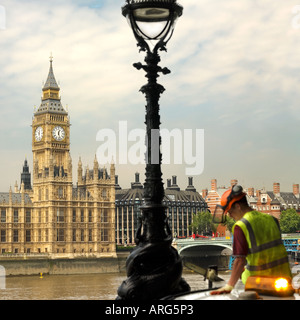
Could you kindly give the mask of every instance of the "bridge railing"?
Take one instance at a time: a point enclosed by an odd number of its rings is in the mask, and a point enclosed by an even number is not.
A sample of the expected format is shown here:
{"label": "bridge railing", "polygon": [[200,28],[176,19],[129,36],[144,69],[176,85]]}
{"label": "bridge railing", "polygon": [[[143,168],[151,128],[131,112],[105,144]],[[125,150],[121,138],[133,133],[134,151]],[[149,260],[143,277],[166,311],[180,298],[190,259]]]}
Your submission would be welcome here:
{"label": "bridge railing", "polygon": [[180,242],[186,242],[188,243],[192,241],[202,242],[209,241],[228,241],[232,240],[232,237],[215,237],[197,238],[191,238],[193,237],[185,238],[177,238],[177,237],[173,239],[173,241]]}

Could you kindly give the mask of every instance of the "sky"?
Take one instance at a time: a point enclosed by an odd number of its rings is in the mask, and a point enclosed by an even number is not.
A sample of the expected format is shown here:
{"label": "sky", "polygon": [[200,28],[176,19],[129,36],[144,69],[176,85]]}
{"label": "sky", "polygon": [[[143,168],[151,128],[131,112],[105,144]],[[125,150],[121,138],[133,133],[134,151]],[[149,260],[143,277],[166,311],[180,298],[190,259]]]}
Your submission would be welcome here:
{"label": "sky", "polygon": [[[160,100],[161,128],[171,131],[175,129],[184,136],[187,131],[191,132],[194,156],[198,150],[196,161],[203,163],[203,169],[193,175],[194,185],[198,191],[210,187],[210,179],[217,179],[219,186],[230,186],[230,179],[236,179],[245,187],[272,190],[274,182],[279,182],[283,191],[292,191],[292,185],[300,182],[300,57],[300,5],[294,0],[201,0],[181,0],[180,4],[184,7],[183,15],[177,22],[174,34],[167,47],[168,51],[161,53],[161,66],[171,69],[171,74],[159,76],[159,81],[166,89]],[[145,73],[132,67],[132,63],[143,62],[145,54],[139,52],[131,30],[121,12],[125,0],[51,0],[0,0],[0,192],[7,192],[17,181],[20,185],[20,173],[26,156],[32,173],[31,123],[35,107],[40,107],[43,83],[47,78],[49,67],[49,57],[52,52],[54,74],[60,86],[63,106],[68,109],[71,123],[71,154],[74,172],[72,181],[77,182],[77,165],[80,156],[84,166],[92,167],[95,155],[102,142],[97,140],[97,133],[112,130],[118,138],[121,123],[126,122],[128,133],[135,129],[144,130],[145,98],[139,90],[146,82]],[[193,167],[193,163],[187,163],[182,155],[182,162],[177,164],[172,161],[162,166],[164,183],[175,174],[180,188],[185,189],[188,183],[187,167]],[[117,155],[115,162],[120,186],[127,189],[134,180],[135,172],[140,172],[142,182],[144,178],[144,164],[121,164]],[[196,132],[204,132],[203,140],[196,140]],[[129,148],[135,143],[128,142]]]}

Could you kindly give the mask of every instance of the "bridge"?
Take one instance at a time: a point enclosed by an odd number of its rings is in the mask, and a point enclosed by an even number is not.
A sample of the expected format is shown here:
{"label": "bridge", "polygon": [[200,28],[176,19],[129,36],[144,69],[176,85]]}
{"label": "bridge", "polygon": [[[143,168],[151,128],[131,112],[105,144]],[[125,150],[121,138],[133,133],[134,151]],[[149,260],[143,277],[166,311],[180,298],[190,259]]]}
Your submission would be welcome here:
{"label": "bridge", "polygon": [[191,238],[185,239],[176,239],[174,240],[172,245],[176,248],[179,254],[183,253],[183,251],[194,247],[203,247],[201,246],[210,247],[219,247],[224,249],[226,248],[232,251],[232,238],[228,237],[220,237],[212,238],[208,237],[210,238],[204,238],[196,239]]}
{"label": "bridge", "polygon": [[[186,260],[195,264],[203,267],[207,267],[212,264],[217,265],[221,268],[226,268],[231,265],[232,261],[231,257],[232,253],[232,237],[217,237],[215,238],[211,237],[206,238],[200,238],[174,239],[173,244],[172,244],[177,250],[180,256]],[[295,257],[300,256],[300,234],[282,234],[283,243],[289,253],[295,255]]]}
{"label": "bridge", "polygon": [[184,239],[174,239],[174,240],[172,245],[176,248],[180,256],[185,260],[194,264],[202,267],[207,268],[211,265],[217,265],[219,269],[228,269],[229,261],[232,254],[232,238],[228,237],[218,237],[214,238],[211,237],[207,238],[194,239],[192,238]]}
{"label": "bridge", "polygon": [[[200,238],[174,239],[173,245],[177,250],[180,255],[184,250],[194,247],[211,246],[226,248],[232,251],[232,237],[208,237],[206,238]],[[300,234],[283,234],[282,237],[283,243],[288,251],[300,251]]]}

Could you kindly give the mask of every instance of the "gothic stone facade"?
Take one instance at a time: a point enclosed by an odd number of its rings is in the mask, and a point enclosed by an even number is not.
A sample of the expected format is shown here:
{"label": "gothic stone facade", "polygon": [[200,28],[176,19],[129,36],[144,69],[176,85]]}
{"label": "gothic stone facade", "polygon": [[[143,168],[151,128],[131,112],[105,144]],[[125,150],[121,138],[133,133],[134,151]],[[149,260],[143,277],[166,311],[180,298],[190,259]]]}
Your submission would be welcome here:
{"label": "gothic stone facade", "polygon": [[70,154],[70,122],[68,114],[62,105],[59,94],[60,90],[54,76],[51,57],[48,77],[43,89],[43,94],[41,104],[34,114],[32,124],[33,182],[31,187],[31,176],[26,159],[24,164],[20,189],[16,184],[14,192],[10,189],[9,193],[0,193],[0,208],[1,212],[0,233],[0,253],[43,253],[53,255],[67,255],[116,256],[115,233],[115,166],[111,163],[109,175],[105,168],[99,168],[96,158],[92,170],[83,170],[81,161],[79,158],[78,169],[78,180],[77,185],[73,187],[72,176],[72,160]]}

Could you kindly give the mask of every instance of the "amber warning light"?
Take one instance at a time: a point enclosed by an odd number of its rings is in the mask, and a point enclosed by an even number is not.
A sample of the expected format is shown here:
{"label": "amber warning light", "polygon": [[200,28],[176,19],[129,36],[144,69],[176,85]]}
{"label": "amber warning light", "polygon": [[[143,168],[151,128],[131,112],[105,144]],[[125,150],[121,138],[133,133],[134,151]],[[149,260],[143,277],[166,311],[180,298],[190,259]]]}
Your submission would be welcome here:
{"label": "amber warning light", "polygon": [[283,278],[264,276],[250,276],[247,280],[245,286],[245,291],[251,290],[261,294],[276,296],[291,296],[293,295],[295,291],[291,283],[291,279],[287,278]]}

